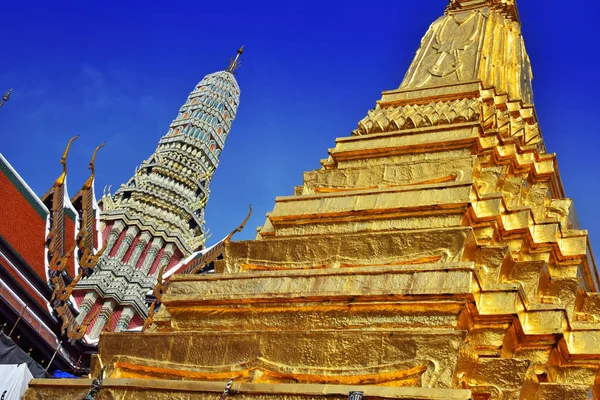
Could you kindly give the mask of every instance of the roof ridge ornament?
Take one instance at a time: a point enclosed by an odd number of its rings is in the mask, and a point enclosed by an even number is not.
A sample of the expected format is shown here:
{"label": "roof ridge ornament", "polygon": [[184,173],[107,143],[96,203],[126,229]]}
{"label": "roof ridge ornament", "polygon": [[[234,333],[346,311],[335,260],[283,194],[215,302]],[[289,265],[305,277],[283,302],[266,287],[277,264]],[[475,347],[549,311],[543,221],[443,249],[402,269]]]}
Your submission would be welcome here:
{"label": "roof ridge ornament", "polygon": [[8,92],[4,94],[1,101],[0,102],[0,108],[6,102],[10,100],[10,96],[13,90],[11,87]]}
{"label": "roof ridge ornament", "polygon": [[230,59],[228,67],[227,72],[234,74],[236,73],[236,71],[241,65],[240,57],[243,53],[244,45],[242,45],[238,50],[235,58]]}
{"label": "roof ridge ornament", "polygon": [[94,176],[95,172],[95,161],[97,154],[98,150],[106,145],[106,142],[103,142],[103,143],[96,147],[93,153],[92,158],[89,164],[89,167],[88,167],[91,172],[92,176]]}
{"label": "roof ridge ornament", "polygon": [[79,138],[80,135],[77,135],[69,140],[69,141],[61,159],[60,164],[61,164],[63,168],[63,172],[62,173],[56,181],[57,186],[58,185],[62,185],[63,184],[66,177],[67,171],[67,165],[66,163],[68,154],[71,146],[73,142],[74,141]]}

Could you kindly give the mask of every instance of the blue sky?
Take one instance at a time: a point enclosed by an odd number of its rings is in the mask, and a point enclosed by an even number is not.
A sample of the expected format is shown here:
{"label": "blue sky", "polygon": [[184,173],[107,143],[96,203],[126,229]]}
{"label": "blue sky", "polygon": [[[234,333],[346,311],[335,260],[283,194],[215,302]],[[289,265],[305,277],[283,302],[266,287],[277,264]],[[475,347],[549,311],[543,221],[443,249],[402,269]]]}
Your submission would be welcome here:
{"label": "blue sky", "polygon": [[[272,210],[275,197],[293,194],[293,187],[302,183],[302,171],[317,169],[336,138],[349,135],[384,90],[397,89],[427,27],[441,14],[448,0],[314,1],[291,2],[241,1],[95,1],[8,1],[0,4],[2,22],[0,92],[14,86],[13,98],[0,111],[1,152],[40,196],[60,173],[59,159],[69,138],[80,133],[69,157],[69,188],[73,195],[88,175],[87,164],[95,146],[106,140],[107,144],[97,158],[97,191],[112,183],[114,189],[131,177],[137,164],[150,155],[194,85],[206,74],[223,69],[241,44],[246,45],[238,80],[242,92],[240,108],[212,185],[206,220],[213,235],[210,244],[240,224],[251,202],[255,211],[246,228],[236,239],[254,238],[255,227],[263,224],[266,212]],[[596,172],[600,171],[599,143],[600,121],[595,96],[600,88],[596,50],[599,2],[582,1],[526,0],[520,6],[524,36],[533,65],[535,102],[548,152],[557,152],[562,179],[568,196],[574,198],[582,226],[589,229],[593,243],[600,243],[600,210],[596,201],[600,188]]]}

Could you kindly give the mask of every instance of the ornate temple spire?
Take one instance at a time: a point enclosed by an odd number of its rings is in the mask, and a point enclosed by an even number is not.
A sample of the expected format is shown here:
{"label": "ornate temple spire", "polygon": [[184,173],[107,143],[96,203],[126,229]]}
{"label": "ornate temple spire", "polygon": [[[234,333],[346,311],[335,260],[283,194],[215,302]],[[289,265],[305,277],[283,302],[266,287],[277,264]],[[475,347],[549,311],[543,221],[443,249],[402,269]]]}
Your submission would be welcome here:
{"label": "ornate temple spire", "polygon": [[[233,74],[228,70],[206,75],[191,93],[171,125],[168,133],[160,141],[156,152],[142,163],[132,178],[115,193],[110,207],[105,207],[103,215],[106,220],[121,219],[125,210],[131,214],[130,219],[141,229],[148,225],[152,226],[153,234],[161,237],[168,242],[173,242],[182,254],[188,254],[200,248],[206,239],[204,233],[204,208],[208,199],[209,191],[208,187],[218,163],[239,104],[240,90]],[[240,49],[236,58],[231,64],[230,69],[239,64]]]}
{"label": "ornate temple spire", "polygon": [[80,323],[89,312],[100,308],[99,316],[90,329],[89,335],[96,339],[106,324],[116,323],[111,329],[122,330],[132,326],[141,326],[147,314],[146,295],[155,285],[157,272],[166,265],[168,274],[174,273],[179,262],[202,248],[207,238],[204,226],[204,211],[209,195],[209,186],[232,125],[239,104],[240,90],[234,75],[235,70],[240,66],[240,57],[243,52],[243,45],[226,70],[207,75],[198,83],[180,109],[166,135],[162,137],[155,152],[137,168],[133,177],[113,194],[103,196],[101,218],[105,249],[93,274],[83,279],[75,289],[86,296],[80,300]]}
{"label": "ornate temple spire", "polygon": [[227,72],[231,73],[235,73],[235,72],[241,65],[241,61],[239,60],[241,56],[243,53],[244,46],[242,45],[238,50],[235,58],[230,60]]}

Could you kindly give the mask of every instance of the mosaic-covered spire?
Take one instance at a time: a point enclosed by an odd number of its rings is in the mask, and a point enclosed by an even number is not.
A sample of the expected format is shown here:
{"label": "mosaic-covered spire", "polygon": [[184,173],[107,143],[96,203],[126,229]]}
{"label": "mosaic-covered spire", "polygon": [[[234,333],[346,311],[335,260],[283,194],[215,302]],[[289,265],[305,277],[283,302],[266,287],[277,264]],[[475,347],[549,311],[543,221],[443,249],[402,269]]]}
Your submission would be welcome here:
{"label": "mosaic-covered spire", "polygon": [[[161,266],[168,265],[167,270],[171,275],[181,260],[203,247],[206,238],[204,226],[204,211],[209,195],[209,186],[231,128],[239,104],[240,90],[233,73],[235,69],[230,64],[228,70],[206,75],[192,91],[154,153],[137,168],[134,176],[113,195],[105,194],[102,199],[103,238],[106,242],[106,249],[93,275],[81,281],[79,285],[80,321],[93,309],[101,308],[97,319],[89,333],[91,338],[96,338],[108,320],[117,321],[115,327],[106,327],[110,330],[126,330],[134,319],[133,327],[141,324],[148,311],[144,301],[147,292],[152,290],[156,282],[156,275]],[[240,50],[234,64],[239,64]]]}
{"label": "mosaic-covered spire", "polygon": [[167,134],[160,141],[154,154],[142,163],[128,183],[120,188],[106,205],[103,212],[105,221],[121,219],[121,215],[125,212],[134,224],[141,228],[145,225],[153,226],[157,235],[177,246],[182,253],[187,254],[199,248],[204,242],[204,208],[208,199],[210,182],[217,166],[239,104],[240,89],[233,75],[226,71],[206,75],[189,95],[187,100],[180,109],[177,118],[173,121]]}

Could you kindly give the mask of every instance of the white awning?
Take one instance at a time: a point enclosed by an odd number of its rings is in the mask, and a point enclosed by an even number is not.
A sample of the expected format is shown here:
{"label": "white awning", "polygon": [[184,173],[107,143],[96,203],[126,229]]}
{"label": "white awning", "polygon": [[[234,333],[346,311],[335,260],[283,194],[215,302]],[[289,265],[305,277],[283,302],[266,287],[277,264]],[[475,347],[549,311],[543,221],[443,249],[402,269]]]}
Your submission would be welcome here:
{"label": "white awning", "polygon": [[17,365],[13,364],[0,365],[0,398],[4,398],[4,400],[19,400],[24,394],[28,387],[29,381],[33,379],[33,377],[25,363]]}

